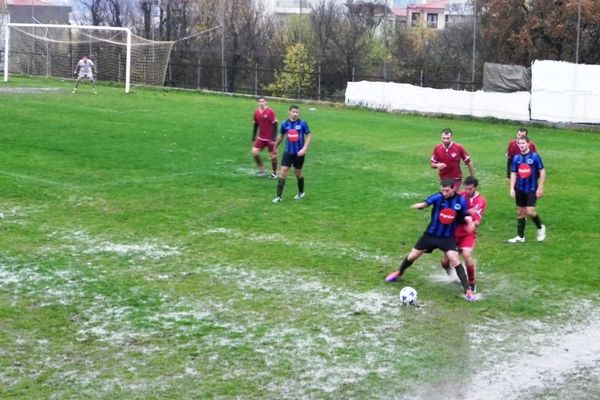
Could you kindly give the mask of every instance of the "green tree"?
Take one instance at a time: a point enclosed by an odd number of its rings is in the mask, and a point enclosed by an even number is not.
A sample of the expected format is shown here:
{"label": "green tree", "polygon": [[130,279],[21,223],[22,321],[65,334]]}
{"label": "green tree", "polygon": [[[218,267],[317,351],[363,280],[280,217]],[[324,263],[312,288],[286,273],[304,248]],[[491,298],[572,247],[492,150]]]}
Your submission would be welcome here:
{"label": "green tree", "polygon": [[275,71],[275,80],[273,84],[268,85],[267,89],[275,96],[300,98],[305,97],[310,94],[314,86],[314,72],[315,62],[302,42],[290,46],[286,52],[283,64],[283,69]]}

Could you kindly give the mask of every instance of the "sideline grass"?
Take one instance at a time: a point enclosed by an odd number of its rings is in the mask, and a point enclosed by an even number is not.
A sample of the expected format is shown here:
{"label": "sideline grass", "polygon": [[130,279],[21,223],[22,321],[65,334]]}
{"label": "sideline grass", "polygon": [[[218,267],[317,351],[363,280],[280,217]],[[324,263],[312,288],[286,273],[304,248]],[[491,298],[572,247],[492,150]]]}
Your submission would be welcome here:
{"label": "sideline grass", "polygon": [[[295,182],[289,178],[281,205],[273,205],[274,181],[254,178],[249,151],[254,100],[166,90],[136,89],[128,96],[121,89],[101,86],[96,97],[84,86],[73,96],[70,83],[17,78],[2,88],[54,86],[57,90],[34,93],[0,92],[0,211],[5,215],[0,224],[0,398],[344,398],[461,397],[466,394],[476,369],[487,364],[482,354],[502,355],[531,330],[585,322],[586,314],[577,305],[597,306],[600,283],[595,262],[600,257],[597,206],[600,200],[594,168],[600,136],[593,133],[533,126],[529,133],[540,149],[548,174],[546,192],[537,209],[549,230],[546,243],[535,243],[532,222],[527,225],[528,243],[513,247],[504,242],[515,234],[515,211],[504,174],[504,149],[518,126],[510,123],[391,115],[363,110],[300,106],[315,136],[305,166],[307,198],[294,202]],[[402,284],[384,284],[383,277],[396,266],[424,229],[430,213],[410,210],[409,205],[438,190],[435,172],[427,166],[430,153],[443,127],[450,127],[470,152],[489,205],[478,243],[480,301],[470,304],[459,297],[459,284],[447,281],[437,264],[438,253],[417,261]],[[400,308],[397,295],[404,284],[418,288],[421,308]],[[593,393],[594,372],[583,369],[583,394]],[[270,102],[282,121],[289,104]],[[504,341],[497,337],[506,328]]]}

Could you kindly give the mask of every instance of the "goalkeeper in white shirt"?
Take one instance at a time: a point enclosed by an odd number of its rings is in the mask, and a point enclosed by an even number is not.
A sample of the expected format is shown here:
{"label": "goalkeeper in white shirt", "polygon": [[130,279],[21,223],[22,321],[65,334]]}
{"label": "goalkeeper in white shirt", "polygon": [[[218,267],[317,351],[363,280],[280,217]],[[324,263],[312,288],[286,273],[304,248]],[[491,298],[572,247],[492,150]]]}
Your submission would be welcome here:
{"label": "goalkeeper in white shirt", "polygon": [[92,91],[96,94],[95,81],[96,69],[95,65],[87,56],[83,56],[81,60],[80,59],[75,68],[74,74],[78,76],[76,82],[75,87],[71,93],[76,93],[79,84],[82,79],[85,78],[90,80],[92,84]]}

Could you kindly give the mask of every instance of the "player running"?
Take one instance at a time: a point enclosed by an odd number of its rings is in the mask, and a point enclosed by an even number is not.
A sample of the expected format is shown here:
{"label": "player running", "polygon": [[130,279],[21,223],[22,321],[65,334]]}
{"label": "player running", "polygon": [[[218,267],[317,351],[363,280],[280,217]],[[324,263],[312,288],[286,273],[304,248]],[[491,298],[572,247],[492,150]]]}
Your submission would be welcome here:
{"label": "player running", "polygon": [[463,287],[466,300],[475,301],[475,296],[470,287],[468,279],[463,266],[460,261],[454,232],[458,223],[466,222],[470,231],[474,230],[473,219],[467,212],[468,205],[466,199],[455,192],[455,181],[451,179],[443,179],[440,184],[440,192],[430,195],[425,201],[413,204],[410,208],[421,209],[432,206],[431,219],[424,233],[401,263],[399,270],[391,273],[384,279],[388,282],[393,282],[402,277],[406,269],[410,267],[423,253],[430,253],[436,249],[440,249],[448,257],[450,266],[455,269]]}
{"label": "player running", "polygon": [[278,122],[274,111],[268,107],[265,97],[262,96],[257,99],[258,103],[258,107],[254,113],[253,118],[254,123],[252,140],[253,144],[251,152],[258,167],[257,177],[262,177],[266,175],[265,168],[263,164],[262,159],[259,153],[265,148],[268,148],[272,167],[271,178],[277,178],[277,146],[274,144],[277,136],[277,128]]}
{"label": "player running", "polygon": [[[464,189],[460,194],[467,202],[467,211],[473,220],[474,227],[471,232],[467,224],[461,223],[457,225],[454,235],[461,255],[465,263],[470,287],[473,293],[477,293],[476,286],[476,265],[472,253],[476,243],[477,233],[477,228],[480,224],[487,205],[487,200],[477,190],[479,183],[475,177],[469,176],[463,181]],[[445,254],[441,261],[442,267],[448,272],[450,272],[450,261]]]}
{"label": "player running", "polygon": [[461,145],[452,141],[453,137],[453,133],[450,129],[446,128],[441,131],[441,139],[442,143],[435,146],[430,161],[431,168],[438,169],[440,179],[453,179],[455,183],[454,186],[455,191],[459,190],[462,180],[462,171],[460,165],[461,159],[465,163],[469,171],[470,176],[475,176],[473,164],[471,159],[465,148]]}
{"label": "player running", "polygon": [[75,87],[71,93],[75,94],[78,88],[80,81],[85,78],[91,81],[92,85],[92,92],[96,94],[95,76],[97,72],[95,65],[87,56],[83,56],[81,60],[77,64],[74,71],[74,75],[78,75],[75,86]]}

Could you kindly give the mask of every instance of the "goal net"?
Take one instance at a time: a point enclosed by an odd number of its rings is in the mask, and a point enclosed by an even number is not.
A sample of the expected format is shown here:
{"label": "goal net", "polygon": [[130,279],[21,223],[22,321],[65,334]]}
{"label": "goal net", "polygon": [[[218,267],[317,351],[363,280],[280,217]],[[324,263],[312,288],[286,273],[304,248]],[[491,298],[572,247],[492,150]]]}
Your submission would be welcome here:
{"label": "goal net", "polygon": [[32,75],[50,77],[72,78],[78,61],[85,55],[96,64],[97,80],[123,82],[128,93],[130,84],[163,85],[171,50],[175,42],[165,42],[148,40],[134,34],[127,28],[108,27],[10,23],[6,25],[4,80],[7,81],[10,74]]}

